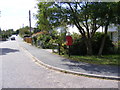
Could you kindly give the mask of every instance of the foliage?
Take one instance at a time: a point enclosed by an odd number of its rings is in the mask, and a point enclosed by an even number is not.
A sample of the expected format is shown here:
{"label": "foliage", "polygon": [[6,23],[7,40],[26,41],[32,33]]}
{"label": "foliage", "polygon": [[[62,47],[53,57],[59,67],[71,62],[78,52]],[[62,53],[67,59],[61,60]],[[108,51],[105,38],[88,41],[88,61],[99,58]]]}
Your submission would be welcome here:
{"label": "foliage", "polygon": [[40,34],[33,37],[32,36],[33,42],[33,44],[37,46],[38,47],[40,47],[46,49],[56,49],[60,48],[61,53],[64,54],[66,53],[66,49],[65,51],[66,47],[65,42],[66,32],[62,33],[58,33],[58,31],[54,30],[52,30],[52,32],[48,34]]}
{"label": "foliage", "polygon": [[13,29],[7,29],[9,30],[4,31],[6,30],[2,30],[0,33],[0,39],[1,37],[4,41],[5,40],[11,36],[13,35],[11,34],[15,34],[14,33]]}
{"label": "foliage", "polygon": [[85,55],[86,53],[86,49],[85,45],[84,40],[81,36],[81,35],[75,33],[72,35],[73,39],[73,44],[70,49],[71,54],[74,55]]}
{"label": "foliage", "polygon": [[[78,29],[82,36],[83,40],[84,41],[86,46],[87,54],[91,55],[92,53],[92,38],[93,38],[95,33],[101,25],[102,26],[106,26],[105,31],[107,32],[108,27],[110,23],[115,23],[116,21],[117,13],[119,12],[113,12],[118,9],[115,8],[115,7],[117,3],[112,2],[114,3],[104,2],[106,3],[100,2],[39,2],[38,5],[38,12],[37,16],[38,22],[38,28],[42,30],[46,30],[48,31],[56,27],[58,27],[68,25],[75,25]],[[102,44],[102,48],[100,48],[101,50],[102,51],[104,44],[103,42]],[[117,6],[119,7],[118,4]],[[105,42],[105,39],[104,40]]]}
{"label": "foliage", "polygon": [[16,30],[15,33],[16,34],[18,35],[19,34],[19,30]]}
{"label": "foliage", "polygon": [[33,36],[35,37],[32,37],[32,45],[38,46],[37,45],[37,37]]}
{"label": "foliage", "polygon": [[[73,38],[73,42],[74,40],[72,47],[71,45],[71,50],[70,50],[72,55],[86,55],[87,52],[86,47],[84,41],[84,40],[81,36],[77,34],[73,34],[72,36]],[[104,35],[104,34],[97,32],[94,36],[92,42],[92,47],[93,45],[92,50],[93,48],[93,54],[96,55],[97,55],[97,54],[99,50],[102,39],[102,38]],[[102,54],[112,54],[114,50],[114,45],[113,45],[111,40],[110,40],[109,36],[107,36],[104,48],[103,47],[103,51],[104,53]]]}
{"label": "foliage", "polygon": [[[54,3],[52,2],[42,2],[38,3],[38,10],[39,8],[38,13],[36,16],[38,20],[37,22],[38,26],[37,24],[38,28],[38,29],[43,30],[44,30],[48,31],[52,29],[52,26],[50,22],[48,21],[50,21],[49,18],[51,15],[52,11],[56,9],[56,8],[52,7],[53,8],[48,8]],[[58,10],[56,10],[56,11],[57,11]]]}
{"label": "foliage", "polygon": [[40,45],[38,45],[45,49],[47,48],[47,49],[51,48],[52,44],[51,46],[52,42],[51,44],[50,41],[52,38],[50,35],[46,34],[40,34],[37,38],[37,42],[40,42]]}
{"label": "foliage", "polygon": [[40,29],[36,28],[35,27],[33,33],[36,33],[42,31]]}
{"label": "foliage", "polygon": [[[93,47],[93,53],[96,54],[98,53],[100,48],[101,42],[104,36],[104,34],[99,32],[97,32],[93,38],[92,42],[93,46],[92,49]],[[114,53],[114,46],[111,40],[109,39],[111,38],[107,35],[105,43],[103,50],[103,55],[106,54],[110,54]]]}
{"label": "foliage", "polygon": [[29,27],[27,26],[19,29],[18,28],[20,36],[24,37],[25,35],[30,36],[30,34]]}

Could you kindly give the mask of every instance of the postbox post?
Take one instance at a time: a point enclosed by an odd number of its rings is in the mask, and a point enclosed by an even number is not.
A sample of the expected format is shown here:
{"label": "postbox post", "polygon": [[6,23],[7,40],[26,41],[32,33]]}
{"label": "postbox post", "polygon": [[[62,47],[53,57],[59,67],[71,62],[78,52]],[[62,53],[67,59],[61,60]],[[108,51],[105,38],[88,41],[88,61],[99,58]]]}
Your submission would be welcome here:
{"label": "postbox post", "polygon": [[73,41],[71,36],[66,36],[66,44],[68,47],[68,54],[70,58],[70,46],[71,46]]}

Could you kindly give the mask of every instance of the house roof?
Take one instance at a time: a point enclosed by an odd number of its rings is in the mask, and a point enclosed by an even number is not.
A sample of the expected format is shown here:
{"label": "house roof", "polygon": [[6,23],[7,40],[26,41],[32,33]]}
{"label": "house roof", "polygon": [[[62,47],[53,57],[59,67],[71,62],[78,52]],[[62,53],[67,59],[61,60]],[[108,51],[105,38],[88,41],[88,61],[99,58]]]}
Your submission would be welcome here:
{"label": "house roof", "polygon": [[42,34],[46,34],[48,32],[42,31],[44,32],[38,32],[32,35],[32,37]]}
{"label": "house roof", "polygon": [[108,30],[108,32],[113,32],[117,31],[117,27],[109,27]]}

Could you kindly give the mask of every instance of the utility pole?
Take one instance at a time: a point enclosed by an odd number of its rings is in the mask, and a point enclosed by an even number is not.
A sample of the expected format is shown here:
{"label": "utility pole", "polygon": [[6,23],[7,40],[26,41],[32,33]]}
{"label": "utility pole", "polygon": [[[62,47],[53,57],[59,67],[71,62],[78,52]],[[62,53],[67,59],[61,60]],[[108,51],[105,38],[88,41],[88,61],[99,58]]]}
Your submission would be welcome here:
{"label": "utility pole", "polygon": [[[0,27],[0,35],[1,33],[1,25]],[[0,19],[1,17],[1,10],[0,12]],[[1,22],[1,21],[0,20],[0,22]]]}
{"label": "utility pole", "polygon": [[0,12],[0,18],[1,16],[1,10]]}
{"label": "utility pole", "polygon": [[1,10],[0,12],[0,18],[1,16]]}
{"label": "utility pole", "polygon": [[31,28],[32,30],[31,25],[31,11],[29,9],[29,22],[30,32],[30,36],[31,34]]}
{"label": "utility pole", "polygon": [[32,33],[31,20],[31,11],[29,9],[29,21],[30,33],[29,43],[33,44],[32,39]]}

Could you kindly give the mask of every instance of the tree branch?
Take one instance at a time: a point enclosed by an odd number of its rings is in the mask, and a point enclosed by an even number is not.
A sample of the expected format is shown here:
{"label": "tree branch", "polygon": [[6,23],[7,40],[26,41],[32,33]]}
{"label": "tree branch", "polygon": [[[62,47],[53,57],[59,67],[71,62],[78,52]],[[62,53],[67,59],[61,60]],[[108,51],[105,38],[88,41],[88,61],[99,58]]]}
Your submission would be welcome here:
{"label": "tree branch", "polygon": [[90,34],[88,24],[88,18],[86,14],[85,17],[85,21],[87,33],[88,38],[90,38]]}
{"label": "tree branch", "polygon": [[70,4],[69,2],[68,4],[69,6],[72,11],[74,20],[73,20],[76,26],[79,30],[81,34],[85,36],[85,31],[84,30],[80,25],[78,19],[79,19],[76,15],[75,11],[74,10]]}

